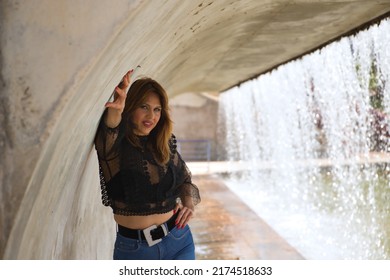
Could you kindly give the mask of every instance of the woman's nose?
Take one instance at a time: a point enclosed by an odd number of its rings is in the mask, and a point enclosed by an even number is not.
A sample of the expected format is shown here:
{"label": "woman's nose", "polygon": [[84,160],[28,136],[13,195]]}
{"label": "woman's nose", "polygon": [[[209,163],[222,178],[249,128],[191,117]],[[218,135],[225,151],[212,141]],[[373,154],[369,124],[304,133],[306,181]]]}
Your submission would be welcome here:
{"label": "woman's nose", "polygon": [[147,115],[148,118],[153,119],[155,115],[156,114],[152,111],[154,110],[148,110]]}

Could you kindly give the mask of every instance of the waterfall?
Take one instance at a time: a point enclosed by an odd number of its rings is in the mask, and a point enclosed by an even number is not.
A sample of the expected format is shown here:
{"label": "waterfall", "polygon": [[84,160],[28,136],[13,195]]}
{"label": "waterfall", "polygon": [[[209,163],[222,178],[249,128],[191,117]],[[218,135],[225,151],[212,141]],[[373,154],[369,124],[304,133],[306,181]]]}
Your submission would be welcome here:
{"label": "waterfall", "polygon": [[390,42],[390,21],[386,19],[355,35],[344,38],[297,60],[285,64],[272,71],[224,92],[220,96],[219,119],[219,140],[224,146],[224,157],[233,164],[238,163],[246,165],[245,172],[232,172],[226,180],[227,185],[308,259],[390,259]]}

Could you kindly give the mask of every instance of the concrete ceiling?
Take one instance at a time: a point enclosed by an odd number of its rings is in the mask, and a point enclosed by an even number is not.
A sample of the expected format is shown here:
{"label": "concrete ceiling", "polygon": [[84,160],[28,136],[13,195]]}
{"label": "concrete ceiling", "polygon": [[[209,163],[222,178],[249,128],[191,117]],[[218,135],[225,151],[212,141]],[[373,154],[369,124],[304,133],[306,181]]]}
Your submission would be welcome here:
{"label": "concrete ceiling", "polygon": [[289,60],[318,47],[348,32],[389,12],[390,8],[390,0],[371,1],[363,0],[282,0],[232,1],[212,1],[193,1],[194,5],[188,5],[188,1],[180,1],[166,16],[166,24],[170,26],[170,31],[164,34],[164,27],[159,26],[160,33],[172,40],[178,40],[175,49],[170,51],[165,60],[164,72],[159,74],[172,95],[184,92],[216,92],[221,91],[253,77]]}

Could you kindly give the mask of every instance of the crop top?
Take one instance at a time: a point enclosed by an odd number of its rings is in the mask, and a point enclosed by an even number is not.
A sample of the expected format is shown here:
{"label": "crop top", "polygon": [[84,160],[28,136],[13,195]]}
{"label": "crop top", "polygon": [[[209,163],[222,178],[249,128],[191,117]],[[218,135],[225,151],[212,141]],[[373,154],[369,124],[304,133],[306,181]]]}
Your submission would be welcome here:
{"label": "crop top", "polygon": [[167,164],[163,165],[157,162],[149,148],[147,136],[139,136],[140,147],[136,147],[131,144],[124,135],[121,123],[117,128],[110,128],[105,125],[104,119],[102,116],[95,138],[95,148],[97,152],[99,164],[100,182],[102,201],[103,205],[109,206],[113,209],[113,213],[126,216],[135,215],[142,215],[161,214],[171,211],[177,203],[191,198],[194,206],[200,202],[199,190],[196,185],[192,183],[191,174],[185,163],[176,149],[176,139],[174,135],[170,138],[170,158]]}

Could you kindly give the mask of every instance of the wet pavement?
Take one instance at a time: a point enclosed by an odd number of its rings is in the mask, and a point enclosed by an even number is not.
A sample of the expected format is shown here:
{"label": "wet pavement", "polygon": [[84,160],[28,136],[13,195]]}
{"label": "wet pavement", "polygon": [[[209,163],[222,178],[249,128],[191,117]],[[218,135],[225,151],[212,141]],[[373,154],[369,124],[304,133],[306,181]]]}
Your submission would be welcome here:
{"label": "wet pavement", "polygon": [[299,253],[282,238],[263,220],[254,212],[237,196],[229,189],[217,175],[193,175],[193,181],[200,189],[202,201],[196,208],[196,216],[190,222],[196,248],[196,258],[200,260],[237,260],[241,259],[246,260],[295,260],[304,259]]}

